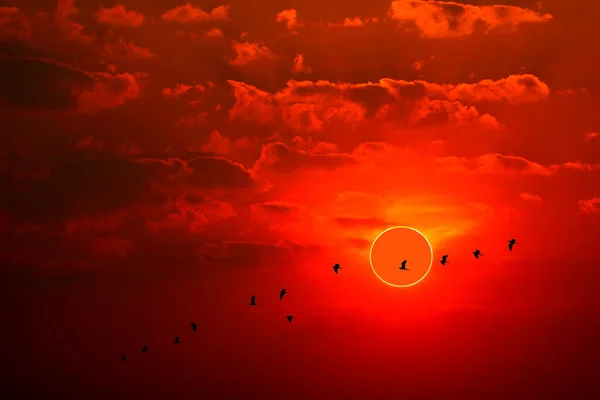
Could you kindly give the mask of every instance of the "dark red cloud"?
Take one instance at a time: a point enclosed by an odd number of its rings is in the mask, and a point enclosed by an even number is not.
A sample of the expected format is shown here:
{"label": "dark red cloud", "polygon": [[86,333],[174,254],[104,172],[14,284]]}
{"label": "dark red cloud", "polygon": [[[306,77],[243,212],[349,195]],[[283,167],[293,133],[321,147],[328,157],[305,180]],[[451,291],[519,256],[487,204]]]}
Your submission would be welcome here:
{"label": "dark red cloud", "polygon": [[31,23],[23,11],[16,7],[0,7],[0,38],[5,40],[18,39],[28,39],[31,35],[33,31],[33,28]]}
{"label": "dark red cloud", "polygon": [[284,124],[296,131],[319,131],[334,123],[352,124],[361,122],[367,119],[408,119],[411,123],[429,124],[434,121],[451,122],[459,124],[478,123],[490,128],[497,128],[500,123],[490,114],[481,114],[474,106],[464,105],[484,101],[506,101],[512,103],[534,102],[547,99],[549,91],[548,86],[533,75],[513,76],[495,81],[483,80],[475,84],[443,85],[421,81],[410,82],[401,80],[383,79],[377,84],[337,84],[325,81],[288,81],[286,88],[276,93],[269,93],[241,82],[228,81],[233,88],[237,104],[229,112],[232,119],[250,120],[265,124]]}
{"label": "dark red cloud", "polygon": [[557,171],[560,166],[554,165],[547,167],[518,156],[507,156],[499,154],[490,154],[470,159],[451,157],[441,158],[435,161],[443,168],[456,172],[468,172],[482,174],[506,174],[510,175],[517,174],[529,174],[547,176],[551,175]]}
{"label": "dark red cloud", "polygon": [[280,173],[289,173],[301,168],[340,168],[344,166],[351,165],[356,162],[352,156],[344,153],[337,153],[333,152],[327,153],[319,153],[298,149],[292,149],[283,143],[279,142],[273,142],[263,146],[260,157],[256,162],[253,169],[259,171],[263,171],[267,170]]}
{"label": "dark red cloud", "polygon": [[[3,72],[2,96],[4,103],[11,107],[30,109],[94,111],[116,107],[139,96],[141,89],[135,76],[129,73],[116,74],[104,72],[89,72],[51,59],[28,57],[8,57],[0,56],[0,67]],[[23,70],[31,71],[31,76],[21,74]]]}
{"label": "dark red cloud", "polygon": [[584,200],[580,200],[579,203],[579,207],[582,212],[586,214],[600,214],[600,198],[592,198],[590,199]]}
{"label": "dark red cloud", "polygon": [[96,15],[98,22],[110,25],[123,26],[138,27],[144,23],[145,16],[133,10],[127,10],[122,4],[118,4],[110,8],[100,7],[97,12]]}
{"label": "dark red cloud", "polygon": [[513,29],[517,26],[524,23],[542,23],[553,19],[551,14],[541,14],[535,11],[515,6],[502,5],[478,6],[450,1],[397,0],[392,2],[388,13],[392,19],[404,23],[408,22],[413,24],[423,36],[438,38],[468,35],[474,33],[480,23],[485,32],[504,27],[508,27]]}
{"label": "dark red cloud", "polygon": [[83,153],[75,153],[52,160],[51,164],[39,167],[46,171],[40,176],[33,175],[28,179],[23,179],[23,174],[16,175],[9,172],[3,175],[4,186],[11,189],[2,193],[1,209],[12,217],[33,222],[43,221],[47,219],[62,220],[72,216],[87,214],[103,215],[113,213],[133,206],[139,198],[148,178],[143,166],[131,161],[112,156],[97,158],[86,157]]}
{"label": "dark red cloud", "polygon": [[215,20],[216,21],[223,21],[228,20],[228,14],[229,6],[219,6],[213,9],[210,13],[205,11],[199,7],[191,5],[189,2],[166,11],[161,16],[163,20],[176,22],[183,24],[202,22]]}

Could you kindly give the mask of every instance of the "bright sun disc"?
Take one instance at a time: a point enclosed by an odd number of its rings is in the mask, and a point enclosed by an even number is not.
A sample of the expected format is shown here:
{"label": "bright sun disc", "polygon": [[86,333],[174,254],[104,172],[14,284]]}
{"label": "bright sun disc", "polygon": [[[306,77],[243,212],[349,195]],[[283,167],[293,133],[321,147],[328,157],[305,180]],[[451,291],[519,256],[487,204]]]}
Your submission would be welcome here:
{"label": "bright sun disc", "polygon": [[[382,282],[395,287],[407,287],[412,286],[423,280],[431,269],[433,258],[433,249],[426,237],[416,229],[404,226],[396,226],[385,230],[376,237],[371,246],[369,254],[370,264],[374,273]],[[401,269],[402,263],[406,259],[405,269]]]}

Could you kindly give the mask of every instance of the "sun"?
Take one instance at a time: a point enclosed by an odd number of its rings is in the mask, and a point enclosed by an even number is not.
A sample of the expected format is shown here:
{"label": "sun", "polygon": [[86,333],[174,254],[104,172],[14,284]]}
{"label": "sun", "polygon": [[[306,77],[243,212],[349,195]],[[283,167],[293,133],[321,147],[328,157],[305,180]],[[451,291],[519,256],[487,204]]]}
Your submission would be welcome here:
{"label": "sun", "polygon": [[374,273],[382,282],[395,287],[407,287],[415,285],[424,279],[430,271],[433,260],[433,249],[427,238],[420,232],[413,228],[405,226],[394,226],[380,233],[372,243],[369,254],[370,265]]}

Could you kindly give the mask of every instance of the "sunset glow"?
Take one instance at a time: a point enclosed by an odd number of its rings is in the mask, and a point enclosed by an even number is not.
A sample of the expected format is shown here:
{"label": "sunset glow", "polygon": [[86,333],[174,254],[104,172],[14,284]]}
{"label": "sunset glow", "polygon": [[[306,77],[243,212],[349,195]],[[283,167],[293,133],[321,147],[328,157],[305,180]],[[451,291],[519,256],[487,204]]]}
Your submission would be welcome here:
{"label": "sunset glow", "polygon": [[[154,0],[5,0],[0,7],[0,278],[5,315],[6,398],[21,399],[298,399],[591,400],[600,398],[597,380],[600,328],[598,239],[600,235],[600,40],[598,24],[600,2],[577,0],[325,0]],[[411,227],[423,234],[389,244],[371,254],[375,238],[395,226]]]}

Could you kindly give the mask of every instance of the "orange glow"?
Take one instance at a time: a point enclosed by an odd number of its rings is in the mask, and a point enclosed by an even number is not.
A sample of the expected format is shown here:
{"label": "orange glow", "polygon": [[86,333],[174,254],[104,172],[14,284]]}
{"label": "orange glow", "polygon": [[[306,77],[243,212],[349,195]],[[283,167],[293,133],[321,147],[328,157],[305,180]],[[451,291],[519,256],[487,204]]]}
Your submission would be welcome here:
{"label": "orange glow", "polygon": [[[420,232],[414,228],[403,226],[395,226],[381,232],[373,242],[370,249],[369,256],[371,268],[377,277],[386,284],[396,287],[407,287],[415,285],[424,279],[431,269],[433,258],[433,250],[427,238]],[[406,260],[405,270],[398,269],[404,260]]]}

